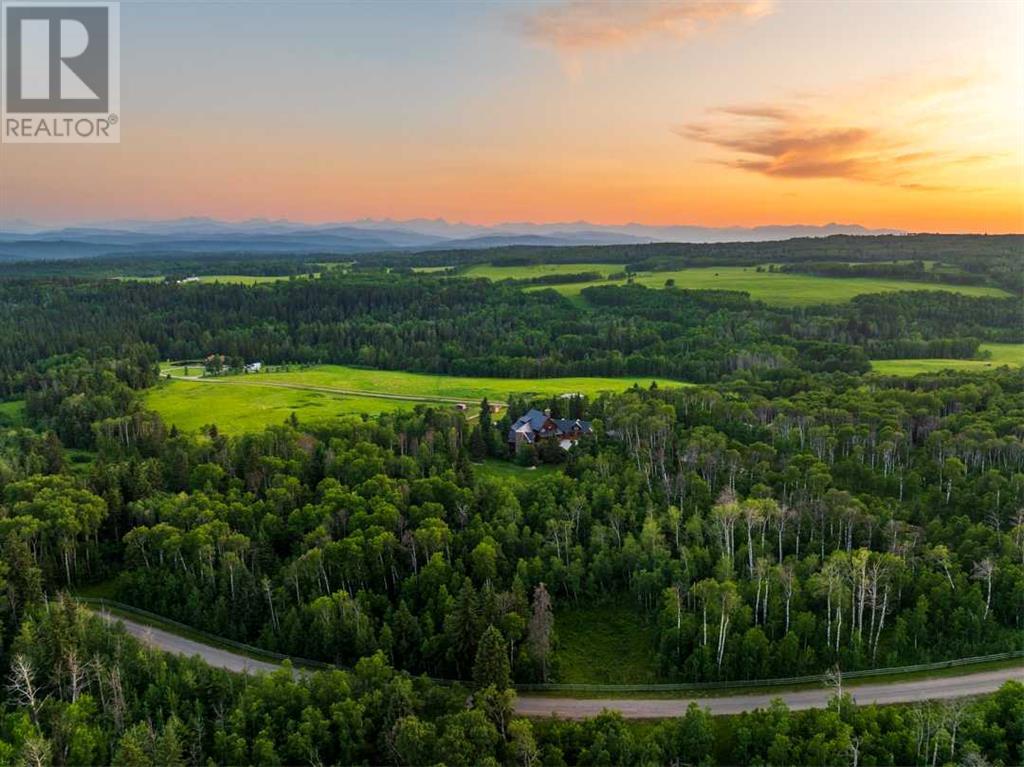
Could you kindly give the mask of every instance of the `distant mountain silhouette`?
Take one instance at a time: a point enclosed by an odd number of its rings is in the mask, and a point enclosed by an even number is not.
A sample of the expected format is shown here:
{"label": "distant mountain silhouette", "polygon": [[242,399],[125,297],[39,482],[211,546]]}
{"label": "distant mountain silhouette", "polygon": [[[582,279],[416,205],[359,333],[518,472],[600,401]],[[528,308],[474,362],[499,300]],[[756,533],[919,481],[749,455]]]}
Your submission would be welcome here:
{"label": "distant mountain silhouette", "polygon": [[845,224],[742,227],[661,226],[632,223],[619,226],[594,225],[584,221],[546,224],[523,222],[486,226],[447,222],[441,219],[385,220],[366,219],[349,222],[306,224],[283,220],[254,219],[238,222],[227,222],[205,217],[192,217],[169,220],[116,220],[50,229],[22,220],[0,221],[0,257],[2,261],[75,258],[155,252],[180,253],[250,252],[255,253],[326,253],[357,254],[370,252],[484,248],[515,245],[550,246],[629,244],[657,242],[681,242],[694,243],[781,240],[807,236],[901,234],[899,230],[880,230]]}

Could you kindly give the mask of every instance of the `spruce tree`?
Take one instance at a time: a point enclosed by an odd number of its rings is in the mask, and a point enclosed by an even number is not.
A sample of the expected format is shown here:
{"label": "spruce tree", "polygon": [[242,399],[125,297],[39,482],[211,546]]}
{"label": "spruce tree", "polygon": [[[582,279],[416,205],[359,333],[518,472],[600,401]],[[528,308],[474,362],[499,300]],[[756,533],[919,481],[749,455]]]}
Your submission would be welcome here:
{"label": "spruce tree", "polygon": [[484,688],[493,685],[500,690],[508,689],[510,682],[510,667],[503,636],[498,629],[491,624],[481,637],[476,655],[473,671],[473,678],[479,687]]}

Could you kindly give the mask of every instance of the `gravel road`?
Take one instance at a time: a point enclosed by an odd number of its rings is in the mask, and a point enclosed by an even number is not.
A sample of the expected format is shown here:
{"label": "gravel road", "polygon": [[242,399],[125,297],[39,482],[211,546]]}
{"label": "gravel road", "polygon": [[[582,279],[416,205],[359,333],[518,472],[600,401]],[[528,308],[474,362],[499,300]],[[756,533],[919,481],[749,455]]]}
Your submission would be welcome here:
{"label": "gravel road", "polygon": [[[676,717],[683,714],[692,701],[714,714],[736,714],[768,706],[773,699],[780,698],[793,710],[824,707],[833,693],[830,689],[798,690],[716,697],[661,699],[583,699],[523,696],[518,699],[517,710],[520,714],[535,717],[557,716],[562,718],[577,719],[594,717],[605,709],[618,711],[626,718],[644,719]],[[993,692],[1010,679],[1024,682],[1024,668],[1018,667],[939,678],[890,683],[868,683],[846,688],[858,704],[891,704],[972,696]]]}
{"label": "gravel road", "polygon": [[[584,699],[521,695],[517,700],[517,712],[523,716],[540,717],[555,716],[572,719],[591,718],[606,709],[618,711],[626,718],[641,719],[669,718],[682,715],[692,701],[714,714],[735,714],[767,706],[778,697],[794,710],[825,707],[832,693],[828,688],[713,697],[658,699]],[[954,676],[890,683],[869,683],[846,687],[857,703],[887,704],[973,696],[994,692],[1007,680],[1024,681],[1024,666]],[[197,655],[212,666],[242,673],[273,671],[280,667],[276,664],[256,660],[179,636],[170,632],[101,612],[106,619],[123,623],[127,631],[147,644],[165,651],[190,656]]]}
{"label": "gravel road", "polygon": [[104,611],[99,611],[100,615],[109,621],[122,623],[128,633],[150,646],[168,652],[188,656],[198,656],[211,666],[241,673],[274,671],[280,669],[279,665],[253,659],[179,636],[171,632],[131,621]]}

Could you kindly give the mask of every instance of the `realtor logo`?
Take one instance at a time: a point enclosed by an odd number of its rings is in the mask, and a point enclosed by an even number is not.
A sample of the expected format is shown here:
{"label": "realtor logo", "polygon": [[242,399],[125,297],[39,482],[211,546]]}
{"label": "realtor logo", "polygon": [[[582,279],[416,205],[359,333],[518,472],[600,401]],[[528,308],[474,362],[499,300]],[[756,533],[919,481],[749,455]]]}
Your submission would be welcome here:
{"label": "realtor logo", "polygon": [[109,143],[119,141],[119,4],[114,2],[51,3],[5,0],[2,4],[4,54],[3,59],[3,110],[0,134],[5,143]]}

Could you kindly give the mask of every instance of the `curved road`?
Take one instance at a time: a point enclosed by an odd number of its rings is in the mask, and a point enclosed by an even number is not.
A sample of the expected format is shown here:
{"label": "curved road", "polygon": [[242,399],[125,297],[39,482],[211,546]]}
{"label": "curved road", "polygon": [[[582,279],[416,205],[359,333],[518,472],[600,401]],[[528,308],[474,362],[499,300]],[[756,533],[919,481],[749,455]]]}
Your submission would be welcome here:
{"label": "curved road", "polygon": [[[734,714],[766,707],[775,699],[780,699],[792,710],[824,707],[834,693],[829,688],[713,697],[649,699],[583,699],[537,696],[518,696],[516,707],[519,714],[534,717],[556,716],[573,719],[590,718],[607,709],[617,711],[627,718],[642,719],[667,718],[683,715],[692,701],[714,714]],[[889,704],[973,696],[994,692],[1009,679],[1024,682],[1024,666],[904,682],[849,685],[846,689],[858,704]],[[108,620],[121,622],[129,633],[151,646],[164,651],[190,656],[197,655],[212,666],[243,673],[276,671],[279,665],[253,659],[179,636],[170,632],[125,619],[106,612],[99,613]]]}
{"label": "curved road", "polygon": [[211,666],[241,673],[276,671],[280,669],[280,665],[258,660],[182,637],[168,631],[132,621],[104,610],[95,610],[101,617],[110,622],[121,622],[128,633],[150,646],[166,652],[188,656],[198,656]]}
{"label": "curved road", "polygon": [[[555,715],[563,718],[578,719],[594,717],[606,709],[618,711],[627,719],[656,719],[683,716],[691,701],[717,715],[731,715],[769,706],[773,700],[780,699],[792,710],[825,707],[833,695],[833,689],[798,690],[716,697],[657,699],[581,699],[542,697],[520,697],[517,702],[517,712],[525,716],[540,717]],[[1024,682],[1024,668],[1009,668],[998,670],[965,674],[960,676],[891,683],[872,683],[846,686],[844,690],[859,704],[886,704],[966,697],[994,692],[1009,679]]]}

